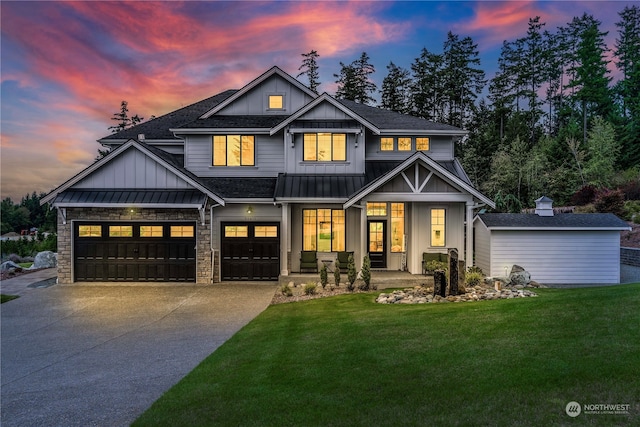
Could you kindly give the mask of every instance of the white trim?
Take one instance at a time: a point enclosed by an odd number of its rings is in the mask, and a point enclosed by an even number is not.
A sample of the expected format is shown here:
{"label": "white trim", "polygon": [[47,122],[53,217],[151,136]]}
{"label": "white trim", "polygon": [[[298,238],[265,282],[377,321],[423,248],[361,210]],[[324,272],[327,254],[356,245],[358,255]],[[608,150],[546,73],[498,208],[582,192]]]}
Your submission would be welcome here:
{"label": "white trim", "polygon": [[253,134],[270,135],[269,128],[172,128],[168,130],[175,133],[173,134],[179,135],[186,134],[190,135],[195,134],[209,134],[213,135],[230,134]]}
{"label": "white trim", "polygon": [[506,231],[504,230],[513,231],[630,231],[632,227],[585,227],[587,226],[579,227],[563,227],[559,226],[551,227],[534,227],[536,226],[529,227],[507,226],[489,226],[484,225],[488,230],[499,231]]}

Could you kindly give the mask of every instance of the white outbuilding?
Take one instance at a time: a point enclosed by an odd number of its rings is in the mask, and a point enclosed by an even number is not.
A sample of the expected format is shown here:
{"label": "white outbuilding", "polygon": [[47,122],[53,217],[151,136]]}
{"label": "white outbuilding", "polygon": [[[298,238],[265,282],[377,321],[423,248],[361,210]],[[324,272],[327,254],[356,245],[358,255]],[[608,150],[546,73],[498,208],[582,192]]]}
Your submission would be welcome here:
{"label": "white outbuilding", "polygon": [[475,265],[481,268],[486,275],[494,277],[507,276],[513,265],[519,265],[529,272],[532,280],[545,284],[611,284],[620,282],[620,232],[631,228],[627,224],[616,216],[608,213],[578,214],[570,213],[554,214],[552,200],[546,197],[542,197],[536,201],[536,209],[534,214],[487,213],[477,215],[474,220],[475,242]]}

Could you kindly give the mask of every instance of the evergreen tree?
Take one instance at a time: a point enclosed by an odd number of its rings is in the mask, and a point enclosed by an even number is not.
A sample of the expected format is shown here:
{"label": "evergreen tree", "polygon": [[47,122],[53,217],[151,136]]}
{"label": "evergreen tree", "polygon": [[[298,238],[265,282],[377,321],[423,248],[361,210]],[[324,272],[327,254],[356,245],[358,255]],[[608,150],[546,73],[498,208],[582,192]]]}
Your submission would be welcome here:
{"label": "evergreen tree", "polygon": [[611,184],[616,171],[615,164],[620,151],[620,145],[615,135],[614,126],[600,117],[595,117],[587,139],[586,148],[587,153],[584,171],[587,183],[598,187],[607,186]]}
{"label": "evergreen tree", "polygon": [[132,117],[129,117],[128,102],[123,100],[121,103],[121,107],[119,112],[115,113],[111,119],[112,120],[118,123],[114,126],[110,126],[108,129],[112,130],[112,133],[116,133],[129,128],[138,124],[142,122],[145,119],[136,115]]}
{"label": "evergreen tree", "polygon": [[410,101],[410,88],[411,80],[409,71],[397,66],[392,62],[387,66],[388,74],[383,80],[381,94],[381,102],[380,107],[404,114],[408,114],[411,108]]}
{"label": "evergreen tree", "polygon": [[301,65],[298,70],[301,72],[296,76],[299,77],[305,75],[307,76],[309,83],[308,85],[310,89],[316,93],[318,93],[318,89],[320,85],[318,68],[317,59],[320,57],[316,50],[312,50],[308,53],[304,53],[300,55],[304,58]]}
{"label": "evergreen tree", "polygon": [[429,52],[426,48],[423,48],[419,57],[415,59],[411,66],[412,73],[411,94],[411,114],[433,121],[444,121],[443,100],[443,55]]}
{"label": "evergreen tree", "polygon": [[345,99],[368,105],[376,100],[369,94],[375,93],[377,89],[375,84],[370,77],[375,71],[374,66],[368,62],[370,59],[366,52],[362,52],[361,56],[350,64],[346,65],[340,62],[341,70],[339,75],[334,74],[338,88],[336,92],[336,98],[341,99]]}

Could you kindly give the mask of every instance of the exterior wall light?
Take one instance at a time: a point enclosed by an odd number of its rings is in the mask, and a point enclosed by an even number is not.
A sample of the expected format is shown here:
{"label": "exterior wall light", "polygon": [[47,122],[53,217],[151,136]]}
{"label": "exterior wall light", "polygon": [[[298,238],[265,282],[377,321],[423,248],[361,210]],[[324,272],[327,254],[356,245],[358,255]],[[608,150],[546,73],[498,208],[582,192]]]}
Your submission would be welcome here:
{"label": "exterior wall light", "polygon": [[246,210],[247,215],[248,214],[252,214],[253,212],[253,208],[252,206],[248,206]]}

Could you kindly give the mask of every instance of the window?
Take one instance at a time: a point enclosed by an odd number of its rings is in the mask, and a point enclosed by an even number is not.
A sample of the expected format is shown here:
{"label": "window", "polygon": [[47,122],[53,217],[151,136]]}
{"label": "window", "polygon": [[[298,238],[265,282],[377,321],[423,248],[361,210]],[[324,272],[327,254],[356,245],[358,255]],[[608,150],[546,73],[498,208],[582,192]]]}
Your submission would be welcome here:
{"label": "window", "polygon": [[101,237],[102,235],[102,226],[100,225],[79,225],[78,236],[81,237]]}
{"label": "window", "polygon": [[170,229],[170,236],[173,237],[194,237],[194,226],[171,226]]}
{"label": "window", "polygon": [[270,237],[278,237],[278,227],[276,226],[255,226],[254,229],[254,234],[256,238],[260,238],[263,237],[265,238]]}
{"label": "window", "polygon": [[419,151],[425,151],[429,150],[429,145],[430,139],[427,137],[419,137],[421,138],[416,138],[416,150]]}
{"label": "window", "polygon": [[271,109],[283,109],[284,107],[283,95],[269,95],[268,100],[268,108]]}
{"label": "window", "polygon": [[333,252],[345,250],[345,215],[343,210],[319,209],[303,209],[303,250],[308,251]]}
{"label": "window", "polygon": [[391,203],[391,252],[404,252],[404,220],[405,214],[404,209],[404,203]]}
{"label": "window", "polygon": [[386,216],[387,214],[387,204],[383,202],[381,203],[371,202],[367,202],[367,216]]}
{"label": "window", "polygon": [[132,237],[133,235],[133,227],[129,225],[130,226],[126,226],[118,225],[116,226],[109,226],[109,237]]}
{"label": "window", "polygon": [[304,134],[303,161],[317,161],[321,162],[328,161],[346,161],[346,134],[319,133],[315,134]]}
{"label": "window", "polygon": [[254,154],[254,136],[242,135],[215,135],[213,138],[213,158],[212,162],[214,166],[251,166],[255,165]]}
{"label": "window", "polygon": [[163,226],[159,225],[161,226],[140,226],[140,237],[162,237],[163,235]]}
{"label": "window", "polygon": [[431,246],[438,247],[445,247],[445,209],[431,209]]}
{"label": "window", "polygon": [[383,151],[393,151],[394,147],[394,139],[392,138],[381,138],[380,141],[380,150]]}
{"label": "window", "polygon": [[412,146],[412,140],[413,139],[404,137],[402,138],[398,138],[398,151],[410,151]]}
{"label": "window", "polygon": [[248,226],[225,226],[224,229],[224,233],[225,237],[236,238],[244,238],[248,237]]}

